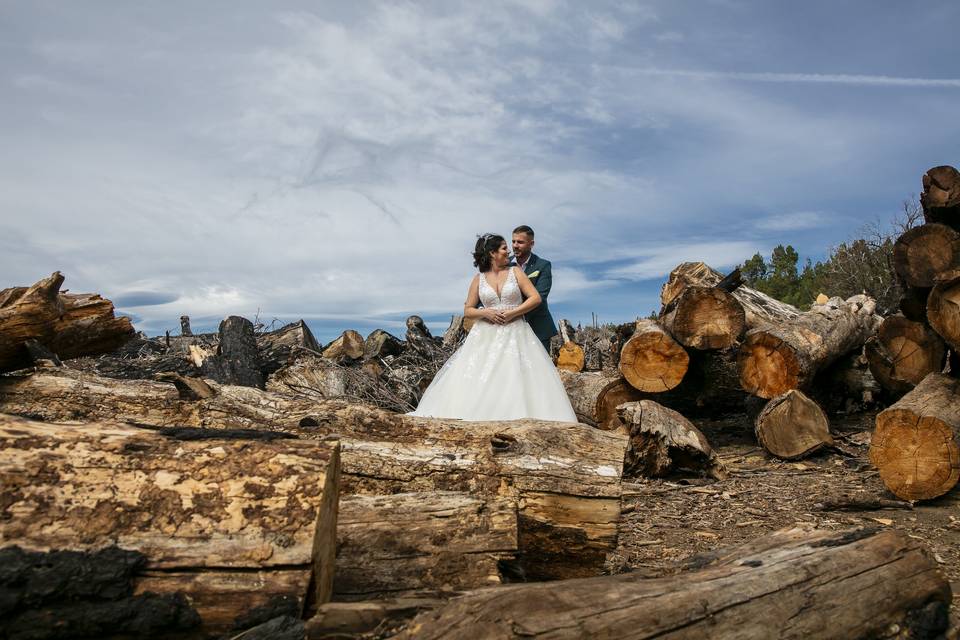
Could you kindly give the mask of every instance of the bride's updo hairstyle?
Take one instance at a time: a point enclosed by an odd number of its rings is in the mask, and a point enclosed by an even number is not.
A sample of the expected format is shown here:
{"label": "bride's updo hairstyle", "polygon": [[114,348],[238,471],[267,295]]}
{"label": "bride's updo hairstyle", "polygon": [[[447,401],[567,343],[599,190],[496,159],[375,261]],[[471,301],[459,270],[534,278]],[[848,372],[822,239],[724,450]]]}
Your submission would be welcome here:
{"label": "bride's updo hairstyle", "polygon": [[490,254],[498,250],[505,241],[504,237],[497,234],[484,234],[478,238],[473,254],[474,264],[480,272],[490,271],[492,259]]}

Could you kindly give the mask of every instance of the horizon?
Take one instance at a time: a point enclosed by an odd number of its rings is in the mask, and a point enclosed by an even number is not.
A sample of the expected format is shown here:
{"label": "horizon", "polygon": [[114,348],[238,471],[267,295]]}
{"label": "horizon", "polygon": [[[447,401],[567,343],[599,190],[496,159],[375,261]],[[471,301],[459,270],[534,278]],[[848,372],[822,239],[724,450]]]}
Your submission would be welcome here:
{"label": "horizon", "polygon": [[385,329],[402,337],[405,317],[420,314],[436,336],[461,309],[472,270],[469,255],[477,235],[527,224],[536,230],[535,252],[554,264],[554,288],[548,301],[556,321],[621,323],[659,308],[659,289],[674,265],[700,260],[723,272],[782,243],[815,262],[870,223],[887,224],[921,188],[921,175],[932,166],[957,164],[959,78],[952,64],[960,5],[942,0],[915,6],[814,2],[791,6],[736,0],[707,0],[692,7],[656,2],[582,4],[550,0],[507,0],[477,6],[471,3],[229,3],[133,5],[93,1],[81,4],[54,1],[0,6],[1,131],[10,152],[0,157],[0,287],[28,285],[60,269],[70,290],[100,293],[148,335],[179,334],[179,316],[190,315],[195,331],[213,330],[228,314],[284,324],[303,318],[320,341],[328,342],[345,329]]}

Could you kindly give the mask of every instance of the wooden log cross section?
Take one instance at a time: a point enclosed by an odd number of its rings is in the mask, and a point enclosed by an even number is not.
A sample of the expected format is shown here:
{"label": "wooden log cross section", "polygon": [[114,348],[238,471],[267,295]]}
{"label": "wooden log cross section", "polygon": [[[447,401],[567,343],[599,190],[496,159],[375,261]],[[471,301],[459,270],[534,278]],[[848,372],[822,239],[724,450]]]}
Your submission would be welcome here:
{"label": "wooden log cross section", "polygon": [[628,383],[635,389],[646,392],[657,393],[667,391],[676,387],[686,375],[689,364],[689,356],[682,346],[658,323],[649,319],[637,320],[634,334],[622,345],[619,362],[619,369]]}
{"label": "wooden log cross section", "polygon": [[797,390],[790,390],[768,401],[755,421],[755,433],[760,444],[769,452],[779,458],[789,460],[797,459],[834,444],[829,428],[829,421],[823,410],[812,400]]}
{"label": "wooden log cross section", "polygon": [[383,494],[431,490],[463,491],[482,496],[505,496],[519,500],[519,545],[523,570],[530,579],[594,575],[602,570],[606,554],[615,550],[620,513],[621,479],[628,437],[578,424],[534,421],[482,422],[417,418],[344,401],[298,398],[247,387],[221,385],[171,376],[178,385],[147,381],[113,380],[61,369],[0,378],[0,412],[40,417],[45,420],[117,420],[161,426],[185,426],[281,430],[314,439],[337,436],[342,442],[342,490],[349,494]]}
{"label": "wooden log cross section", "polygon": [[704,350],[725,349],[734,345],[743,333],[745,325],[745,314],[743,306],[728,292],[718,287],[688,285],[669,304],[664,306],[660,313],[660,320],[663,326],[678,342],[687,347]]}
{"label": "wooden log cross section", "polygon": [[643,579],[629,573],[571,581],[507,586],[473,592],[415,618],[398,638],[425,640],[548,638],[555,640],[589,638],[668,638],[677,639],[730,638],[763,639],[773,637],[803,639],[886,637],[893,627],[901,631],[899,637],[937,637],[946,630],[951,596],[950,583],[921,542],[896,531],[806,531],[794,529],[765,536],[735,549],[699,559],[691,571],[663,578]]}
{"label": "wooden log cross section", "polygon": [[880,320],[875,314],[875,301],[860,294],[845,301],[835,297],[823,305],[815,305],[807,312],[781,323],[760,326],[749,331],[738,355],[741,384],[745,390],[757,396],[769,399],[795,388],[804,388],[812,381],[814,374],[847,353],[862,346],[875,332]]}
{"label": "wooden log cross section", "polygon": [[[135,553],[140,569],[132,574],[132,589],[115,588],[116,602],[103,603],[105,593],[95,593],[87,605],[114,625],[124,618],[124,611],[137,613],[140,606],[149,607],[156,593],[182,605],[174,620],[153,622],[182,627],[188,621],[206,633],[224,633],[254,610],[280,598],[288,600],[295,616],[308,607],[331,599],[339,480],[339,443],[270,438],[265,433],[205,432],[194,429],[172,429],[165,433],[114,423],[73,425],[42,423],[0,414],[0,474],[4,496],[0,506],[0,545],[6,553],[32,553],[19,583],[5,586],[8,594],[27,589],[31,579],[55,581],[66,577],[42,575],[44,564],[69,551],[83,557],[114,546]],[[49,619],[63,626],[76,615],[77,604],[64,597],[39,604],[26,595],[19,614],[33,620]],[[68,635],[89,636],[91,629],[81,626],[91,621],[81,615]],[[101,634],[123,632],[107,623]]]}
{"label": "wooden log cross section", "polygon": [[934,372],[897,402],[878,415],[870,449],[870,461],[880,470],[880,476],[887,488],[897,496],[906,500],[923,500],[937,497],[950,491],[960,479],[960,380]]}
{"label": "wooden log cross section", "polygon": [[619,404],[642,399],[643,395],[625,381],[623,377],[603,372],[589,372],[575,373],[560,369],[559,373],[578,420],[602,430],[616,429],[620,424],[616,409]]}
{"label": "wooden log cross section", "polygon": [[898,238],[894,246],[893,264],[896,274],[908,285],[915,287],[933,287],[941,273],[954,269],[960,268],[960,233],[948,226],[936,223],[928,223],[910,229]]}
{"label": "wooden log cross section", "polygon": [[951,347],[955,352],[960,351],[960,264],[957,269],[949,273],[933,287],[929,295],[926,313],[930,325]]}
{"label": "wooden log cross section", "polygon": [[899,315],[885,317],[875,337],[871,338],[866,345],[866,354],[871,373],[883,388],[895,394],[903,394],[912,389],[930,373],[938,372],[942,370],[946,356],[946,347],[941,337],[923,323],[913,321]]}

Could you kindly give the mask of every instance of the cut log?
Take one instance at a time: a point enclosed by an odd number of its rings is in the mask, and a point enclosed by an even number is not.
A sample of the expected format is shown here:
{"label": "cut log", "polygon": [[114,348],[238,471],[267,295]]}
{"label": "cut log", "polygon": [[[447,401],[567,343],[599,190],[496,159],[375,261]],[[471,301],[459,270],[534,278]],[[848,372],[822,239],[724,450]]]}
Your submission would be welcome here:
{"label": "cut log", "polygon": [[215,355],[203,359],[200,369],[203,376],[224,384],[237,385],[264,388],[264,378],[260,371],[260,363],[253,323],[239,316],[229,316],[219,324],[219,341]]}
{"label": "cut log", "polygon": [[562,343],[562,345],[559,349],[556,364],[557,368],[563,370],[575,373],[583,371],[585,366],[585,355],[583,349],[573,341]]}
{"label": "cut log", "polygon": [[398,338],[387,332],[380,329],[376,329],[370,333],[364,342],[363,351],[363,357],[366,361],[372,358],[385,358],[391,356],[396,356],[400,354],[403,347],[402,343]]}
{"label": "cut log", "polygon": [[347,329],[340,336],[324,348],[322,353],[323,357],[336,361],[348,362],[362,358],[364,354],[365,342],[364,338],[356,331]]}
{"label": "cut log", "polygon": [[745,399],[751,397],[742,388],[740,381],[736,349],[705,351],[692,350],[689,354],[690,359],[686,374],[678,386],[667,392],[651,394],[647,397],[690,418],[713,418],[743,412]]}
{"label": "cut log", "polygon": [[55,323],[63,311],[63,305],[57,293],[65,278],[59,272],[55,272],[49,277],[38,282],[31,287],[16,287],[0,291],[0,371],[7,371],[31,365],[31,360],[23,345],[25,341],[33,339],[45,345],[53,336]]}
{"label": "cut log", "polygon": [[350,387],[350,379],[347,369],[326,358],[307,353],[299,357],[292,363],[273,373],[267,380],[266,389],[273,392],[306,395],[322,399],[346,396]]}
{"label": "cut log", "polygon": [[444,334],[442,341],[443,346],[448,349],[455,349],[465,337],[466,333],[464,329],[464,317],[455,313],[451,318],[450,324]]}
{"label": "cut log", "polygon": [[426,596],[402,597],[362,602],[332,602],[321,605],[313,617],[304,622],[307,640],[321,640],[376,637],[389,638],[407,622],[421,612],[435,609],[445,604],[446,598]]}
{"label": "cut log", "polygon": [[702,350],[724,349],[733,346],[743,333],[745,325],[745,312],[741,304],[729,293],[718,287],[708,287],[692,285],[686,287],[667,305],[660,311],[660,323],[679,343],[687,347]]}
{"label": "cut log", "polygon": [[721,481],[727,477],[727,472],[703,435],[693,424],[679,413],[650,400],[625,403],[618,408],[618,414],[630,436],[630,445],[625,464],[625,475],[638,475],[646,477],[663,477],[675,470],[681,469],[707,475]]}
{"label": "cut log", "polygon": [[560,375],[578,420],[586,424],[605,430],[616,429],[620,424],[616,409],[621,404],[642,399],[642,394],[627,383],[622,376],[601,372],[592,372],[574,373],[561,370]]}
{"label": "cut log", "polygon": [[564,582],[507,586],[474,592],[415,618],[399,638],[435,639],[580,638],[767,638],[772,637],[813,639],[885,637],[894,628],[905,637],[934,637],[946,630],[951,596],[950,584],[923,543],[896,531],[806,531],[794,529],[769,535],[711,558],[697,558],[691,571],[663,578],[645,579],[626,574]]}
{"label": "cut log", "polygon": [[899,497],[908,500],[926,500],[945,494],[956,485],[960,476],[960,380],[935,373],[929,375],[901,399],[878,415],[870,449],[870,460],[879,469],[881,478],[888,489]]}
{"label": "cut log", "polygon": [[845,354],[861,347],[875,332],[880,320],[875,314],[875,301],[860,294],[845,301],[833,297],[826,305],[815,305],[807,312],[779,324],[755,328],[748,332],[738,357],[741,383],[746,391],[763,398],[772,398],[791,389],[806,387],[817,372]]}
{"label": "cut log", "polygon": [[909,320],[917,322],[927,322],[927,300],[930,292],[930,288],[913,287],[901,283],[903,294],[899,301],[898,307],[903,315]]}
{"label": "cut log", "polygon": [[862,413],[876,408],[886,394],[871,372],[867,357],[864,349],[850,352],[817,373],[810,387],[808,395],[829,415]]}
{"label": "cut log", "polygon": [[946,225],[935,223],[929,223],[909,229],[895,241],[893,261],[896,273],[903,282],[914,287],[933,287],[941,273],[954,269],[960,268],[960,233]]}
{"label": "cut log", "polygon": [[190,319],[188,315],[183,315],[180,317],[181,331],[181,336],[186,337],[190,337],[193,335],[190,322]]}
{"label": "cut log", "polygon": [[960,232],[960,172],[952,166],[938,166],[927,171],[922,180],[923,189],[920,198],[926,222],[940,223],[947,224]]}
{"label": "cut log", "polygon": [[[47,555],[69,551],[88,554],[113,546],[141,555],[143,564],[134,575],[133,594],[183,595],[199,617],[203,632],[220,633],[231,630],[238,619],[278,598],[290,599],[300,613],[308,603],[329,601],[332,590],[339,474],[339,443],[269,438],[275,434],[171,429],[159,432],[111,423],[72,425],[41,423],[0,415],[0,466],[3,470],[4,497],[0,514],[0,546]],[[63,601],[46,604],[44,612],[77,605]],[[120,598],[117,614],[130,603]]]}
{"label": "cut log", "polygon": [[955,351],[960,350],[960,271],[952,271],[941,281],[934,286],[929,295],[927,309],[927,318],[931,326],[947,343]]}
{"label": "cut log", "polygon": [[771,454],[781,459],[790,460],[798,459],[834,444],[830,431],[828,417],[818,405],[798,390],[791,390],[770,400],[755,420],[755,432],[759,443]]}
{"label": "cut log", "polygon": [[257,344],[262,375],[266,376],[289,364],[305,350],[319,354],[321,347],[303,319],[290,323],[274,331],[268,332],[257,336]]}
{"label": "cut log", "polygon": [[634,333],[623,345],[619,359],[619,369],[628,383],[636,390],[656,393],[670,390],[678,385],[686,373],[689,363],[689,355],[657,322],[647,319],[637,321]]}
{"label": "cut log", "polygon": [[76,372],[63,368],[0,377],[0,412],[27,415],[50,421],[112,419],[155,425],[280,430],[311,438],[341,437],[345,493],[378,494],[433,490],[464,491],[476,496],[503,496],[519,499],[521,568],[529,579],[553,578],[592,575],[602,571],[606,555],[616,548],[621,492],[620,482],[627,443],[627,436],[578,424],[534,421],[480,422],[416,418],[341,400],[319,400],[209,382],[210,396],[198,399],[193,391],[179,390],[171,383],[113,380]]}
{"label": "cut log", "polygon": [[517,508],[515,500],[501,497],[482,498],[463,493],[442,491],[380,495],[346,496],[339,501],[337,570],[334,582],[334,600],[350,601],[409,596],[424,590],[446,592],[489,586],[503,581],[500,564],[515,564],[517,551]]}
{"label": "cut log", "polygon": [[[751,329],[766,323],[777,323],[799,315],[800,311],[794,307],[746,286],[739,286],[731,293],[744,309],[746,328]],[[679,293],[689,286],[717,287],[725,280],[723,275],[702,262],[680,263],[671,273],[668,281],[661,289],[661,305],[667,307]]]}
{"label": "cut log", "polygon": [[912,389],[929,374],[942,371],[946,355],[946,347],[940,336],[923,323],[911,321],[902,316],[890,316],[884,319],[877,334],[866,343],[866,354],[872,374],[884,389],[895,395],[901,395]]}
{"label": "cut log", "polygon": [[406,337],[407,346],[415,352],[426,358],[431,359],[437,358],[442,352],[442,342],[433,336],[421,317],[414,315],[407,318],[406,323],[407,330]]}
{"label": "cut log", "polygon": [[128,316],[115,317],[113,303],[96,294],[59,294],[64,313],[54,322],[54,334],[45,345],[62,359],[107,353],[116,349],[135,336],[135,331]]}

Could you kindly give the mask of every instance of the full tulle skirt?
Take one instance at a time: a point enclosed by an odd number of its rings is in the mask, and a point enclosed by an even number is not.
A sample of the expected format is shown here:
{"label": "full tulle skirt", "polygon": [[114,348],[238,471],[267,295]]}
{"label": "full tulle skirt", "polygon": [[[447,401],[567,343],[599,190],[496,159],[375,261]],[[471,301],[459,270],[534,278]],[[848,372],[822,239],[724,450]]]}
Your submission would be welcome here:
{"label": "full tulle skirt", "polygon": [[476,322],[462,345],[443,366],[425,392],[417,408],[410,415],[426,417],[453,418],[474,421],[533,419],[573,422],[577,419],[553,362],[526,321],[519,319],[505,325],[497,325],[481,320]]}

